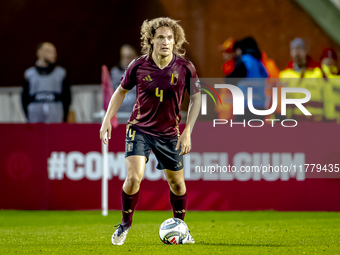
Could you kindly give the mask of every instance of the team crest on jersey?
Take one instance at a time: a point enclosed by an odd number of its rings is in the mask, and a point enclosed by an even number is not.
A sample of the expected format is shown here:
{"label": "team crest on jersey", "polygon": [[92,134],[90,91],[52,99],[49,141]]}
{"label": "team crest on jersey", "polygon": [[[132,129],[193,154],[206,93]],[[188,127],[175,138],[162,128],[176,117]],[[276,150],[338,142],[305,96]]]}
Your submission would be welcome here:
{"label": "team crest on jersey", "polygon": [[174,72],[176,73],[172,73],[171,75],[170,84],[172,85],[176,85],[178,80],[178,73]]}

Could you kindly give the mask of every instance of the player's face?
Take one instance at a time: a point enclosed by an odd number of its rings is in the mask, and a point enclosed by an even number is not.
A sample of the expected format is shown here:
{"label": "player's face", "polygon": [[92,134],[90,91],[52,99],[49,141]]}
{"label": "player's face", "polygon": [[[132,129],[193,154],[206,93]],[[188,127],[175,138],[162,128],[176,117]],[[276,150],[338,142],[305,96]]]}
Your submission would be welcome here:
{"label": "player's face", "polygon": [[166,57],[172,54],[174,43],[174,35],[172,29],[168,27],[161,27],[156,30],[155,37],[151,40],[151,44],[153,44],[153,50],[157,55],[161,55],[162,57]]}

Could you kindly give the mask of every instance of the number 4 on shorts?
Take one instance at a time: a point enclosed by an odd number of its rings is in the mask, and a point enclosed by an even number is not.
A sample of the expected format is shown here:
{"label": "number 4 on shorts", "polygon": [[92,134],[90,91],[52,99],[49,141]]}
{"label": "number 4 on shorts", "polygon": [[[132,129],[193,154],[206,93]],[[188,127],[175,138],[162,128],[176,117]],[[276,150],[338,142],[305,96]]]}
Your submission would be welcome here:
{"label": "number 4 on shorts", "polygon": [[134,130],[131,134],[131,131],[133,130],[129,129],[129,136],[131,139],[132,142],[134,140],[136,131]]}

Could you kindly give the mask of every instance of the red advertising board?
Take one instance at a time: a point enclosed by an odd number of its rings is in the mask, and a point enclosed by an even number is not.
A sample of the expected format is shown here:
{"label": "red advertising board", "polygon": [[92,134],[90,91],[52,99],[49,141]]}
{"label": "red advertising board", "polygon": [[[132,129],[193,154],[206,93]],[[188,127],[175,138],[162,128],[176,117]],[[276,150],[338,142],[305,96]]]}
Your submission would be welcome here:
{"label": "red advertising board", "polygon": [[[261,210],[265,209],[286,210],[340,210],[340,177],[336,167],[340,164],[340,136],[337,136],[339,126],[331,123],[314,124],[302,123],[293,128],[268,125],[260,128],[220,125],[214,128],[211,123],[197,123],[192,136],[192,153],[185,157],[185,174],[188,193],[188,210]],[[45,210],[60,209],[101,209],[101,188],[102,166],[101,144],[99,138],[100,124],[0,124],[0,208],[7,209],[41,209]],[[144,179],[141,185],[140,198],[137,209],[144,210],[170,210],[169,197],[169,188],[162,171],[155,170],[156,158],[152,153],[146,167]],[[121,189],[126,173],[124,158],[125,132],[125,125],[121,125],[113,131],[109,146],[109,209],[120,209],[120,197]],[[256,166],[259,171],[251,168]],[[233,171],[232,166],[238,170]]]}

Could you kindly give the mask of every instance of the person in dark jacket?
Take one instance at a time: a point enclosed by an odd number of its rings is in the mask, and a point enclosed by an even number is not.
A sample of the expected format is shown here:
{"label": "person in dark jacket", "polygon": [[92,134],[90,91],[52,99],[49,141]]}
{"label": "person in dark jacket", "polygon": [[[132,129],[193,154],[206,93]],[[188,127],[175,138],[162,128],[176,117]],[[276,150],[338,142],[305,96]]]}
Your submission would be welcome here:
{"label": "person in dark jacket", "polygon": [[255,40],[251,37],[247,37],[235,43],[234,48],[236,55],[235,67],[233,71],[228,75],[228,78],[268,78],[268,73],[261,61],[262,56],[260,51]]}
{"label": "person in dark jacket", "polygon": [[249,110],[248,105],[248,101],[247,96],[249,87],[252,87],[252,94],[253,92],[252,102],[255,109],[260,110],[264,110],[268,101],[266,97],[265,88],[266,80],[269,76],[268,72],[265,67],[261,61],[262,56],[257,44],[255,40],[251,37],[247,37],[235,43],[234,48],[234,52],[236,53],[235,62],[235,69],[225,78],[248,78],[246,79],[232,79],[233,83],[237,83],[237,85],[242,91],[244,95],[245,99],[245,115],[236,115],[236,121],[240,121],[254,119],[264,119],[265,116],[259,116],[254,114]]}
{"label": "person in dark jacket", "polygon": [[39,122],[48,123],[57,123],[66,122],[71,101],[70,85],[67,76],[66,70],[62,67],[56,66],[57,52],[55,46],[49,42],[39,43],[37,47],[37,60],[35,66],[28,68],[24,73],[24,83],[22,93],[22,104],[25,115],[29,123],[35,123]]}

